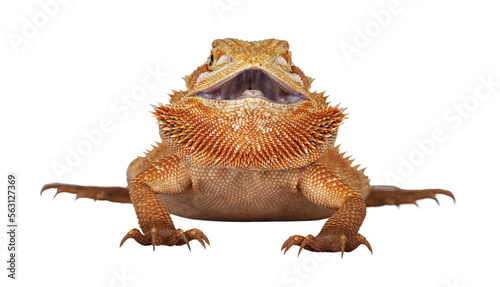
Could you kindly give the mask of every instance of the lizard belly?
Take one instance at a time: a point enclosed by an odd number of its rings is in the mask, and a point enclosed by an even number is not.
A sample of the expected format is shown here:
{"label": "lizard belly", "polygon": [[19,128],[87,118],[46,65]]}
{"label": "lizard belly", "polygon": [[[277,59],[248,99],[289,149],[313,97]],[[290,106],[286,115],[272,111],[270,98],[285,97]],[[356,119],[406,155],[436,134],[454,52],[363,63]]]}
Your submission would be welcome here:
{"label": "lizard belly", "polygon": [[209,167],[190,165],[192,184],[186,191],[176,194],[156,194],[160,200],[171,213],[179,216],[196,219],[234,221],[296,220],[309,220],[326,218],[333,214],[334,210],[329,209],[318,206],[307,200],[297,188],[298,180],[302,169],[282,170],[241,170],[230,167]]}

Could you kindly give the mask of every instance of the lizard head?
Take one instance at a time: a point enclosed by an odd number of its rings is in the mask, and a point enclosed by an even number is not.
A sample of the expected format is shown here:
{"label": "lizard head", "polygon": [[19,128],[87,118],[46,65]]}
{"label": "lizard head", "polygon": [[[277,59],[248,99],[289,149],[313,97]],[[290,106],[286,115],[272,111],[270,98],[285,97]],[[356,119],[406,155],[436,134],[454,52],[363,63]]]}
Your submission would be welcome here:
{"label": "lizard head", "polygon": [[292,54],[289,49],[289,45],[287,41],[272,39],[251,42],[234,39],[220,39],[213,41],[211,50],[206,62],[191,74],[185,77],[187,91],[178,97],[172,97],[173,102],[182,101],[189,97],[195,97],[220,100],[231,100],[255,97],[279,104],[293,104],[305,100],[314,101],[318,104],[326,104],[322,93],[313,93],[309,91],[313,79],[305,75],[292,61]]}
{"label": "lizard head", "polygon": [[251,42],[234,39],[220,39],[213,41],[211,50],[206,62],[185,78],[187,90],[178,92],[174,91],[171,97],[170,105],[162,105],[154,109],[159,123],[161,137],[178,155],[190,163],[213,166],[230,166],[239,168],[278,169],[302,167],[314,161],[334,144],[338,127],[344,116],[341,109],[329,106],[323,94],[309,91],[313,79],[306,76],[292,61],[288,41],[272,39]]}

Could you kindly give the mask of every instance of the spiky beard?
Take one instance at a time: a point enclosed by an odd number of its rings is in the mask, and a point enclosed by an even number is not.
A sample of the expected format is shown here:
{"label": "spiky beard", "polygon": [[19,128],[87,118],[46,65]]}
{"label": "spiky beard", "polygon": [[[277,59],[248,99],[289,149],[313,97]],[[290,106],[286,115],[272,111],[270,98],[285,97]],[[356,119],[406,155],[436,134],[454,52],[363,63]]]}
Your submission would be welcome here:
{"label": "spiky beard", "polygon": [[338,127],[344,116],[340,108],[327,106],[320,107],[308,101],[288,105],[273,103],[262,99],[248,98],[238,100],[226,101],[210,100],[191,97],[181,103],[156,107],[154,113],[158,120],[162,140],[170,146],[178,155],[189,163],[206,166],[221,166],[248,169],[286,169],[302,167],[314,161],[333,145],[336,137]]}

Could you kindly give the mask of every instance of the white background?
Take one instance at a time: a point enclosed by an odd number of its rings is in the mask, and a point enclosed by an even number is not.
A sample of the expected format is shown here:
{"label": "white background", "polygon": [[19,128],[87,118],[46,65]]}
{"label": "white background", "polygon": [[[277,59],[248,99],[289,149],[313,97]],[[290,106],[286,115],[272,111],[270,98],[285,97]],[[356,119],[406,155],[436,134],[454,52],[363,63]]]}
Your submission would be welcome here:
{"label": "white background", "polygon": [[[0,271],[2,286],[95,286],[200,285],[241,286],[499,286],[498,272],[499,244],[497,208],[500,200],[498,184],[500,87],[494,87],[488,99],[476,99],[475,89],[482,84],[478,77],[500,81],[500,6],[494,1],[398,1],[344,1],[340,3],[293,1],[71,1],[51,7],[52,15],[44,17],[42,1],[3,1],[0,8],[1,179],[2,190],[6,190],[8,172],[16,172],[19,181],[18,208],[18,281],[7,279],[4,266]],[[173,216],[176,226],[184,229],[201,228],[213,243],[205,251],[198,243],[192,242],[192,253],[185,247],[159,247],[155,252],[130,240],[119,249],[119,242],[129,230],[138,226],[132,205],[74,199],[74,195],[62,194],[52,200],[54,190],[38,195],[43,184],[56,181],[85,185],[124,186],[127,164],[160,138],[150,104],[169,102],[167,92],[184,88],[183,77],[207,60],[212,40],[226,37],[254,40],[277,38],[289,41],[294,63],[316,80],[311,89],[328,92],[330,102],[348,108],[349,117],[340,128],[338,143],[363,166],[374,184],[388,184],[387,173],[401,176],[399,186],[410,188],[440,187],[454,191],[458,202],[440,195],[441,207],[431,200],[420,201],[420,208],[413,206],[370,208],[360,232],[372,243],[374,255],[363,246],[340,259],[340,254],[314,254],[306,251],[297,259],[298,246],[285,255],[279,252],[282,244],[292,234],[317,234],[325,221],[234,223],[190,220]],[[67,164],[68,151],[85,142],[84,131],[96,130],[103,119],[108,119],[114,127],[69,171],[58,177],[53,168],[54,163]],[[125,114],[123,97],[141,86],[148,66],[168,74]],[[0,211],[0,262],[7,261],[6,212],[6,193],[2,193]],[[344,55],[341,45],[357,45],[359,49],[350,58]],[[436,129],[443,134],[440,142],[428,143]],[[26,21],[40,26],[25,37]],[[402,162],[411,160],[412,170],[399,171]],[[428,153],[421,152],[416,142],[427,143]],[[388,14],[382,24],[375,22],[376,15]],[[18,46],[11,41],[16,35],[25,39]],[[459,115],[453,108],[463,107],[468,114]],[[366,28],[370,36],[359,44]],[[386,12],[388,5],[395,5],[396,11]]]}

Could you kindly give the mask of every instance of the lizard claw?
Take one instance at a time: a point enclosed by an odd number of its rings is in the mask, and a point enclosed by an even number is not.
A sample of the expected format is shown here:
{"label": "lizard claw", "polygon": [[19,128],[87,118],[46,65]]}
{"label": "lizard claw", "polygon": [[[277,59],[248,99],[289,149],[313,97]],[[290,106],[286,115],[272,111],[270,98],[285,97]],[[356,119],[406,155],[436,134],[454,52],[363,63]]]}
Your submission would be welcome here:
{"label": "lizard claw", "polygon": [[210,243],[208,239],[204,233],[198,229],[195,228],[190,230],[185,233],[188,241],[195,239],[206,249],[205,241],[209,246],[210,244]]}
{"label": "lizard claw", "polygon": [[147,238],[137,229],[132,229],[125,235],[120,244],[120,248],[124,243],[124,242],[130,238],[134,238],[137,242],[143,245],[147,245]]}
{"label": "lizard claw", "polygon": [[296,245],[300,246],[299,252],[298,253],[298,257],[305,246],[309,244],[314,240],[314,238],[311,234],[305,237],[298,235],[293,235],[295,236],[290,236],[284,243],[282,246],[281,250],[283,251],[284,249],[284,255],[292,246]]}
{"label": "lizard claw", "polygon": [[301,244],[299,249],[297,257],[298,256],[300,256],[300,254],[303,249],[308,242],[307,238],[306,236],[306,240],[303,240]]}
{"label": "lizard claw", "polygon": [[360,243],[364,245],[368,248],[371,253],[372,255],[373,253],[373,252],[372,248],[370,244],[365,237],[359,234],[358,235],[358,236]]}
{"label": "lizard claw", "polygon": [[298,243],[304,241],[304,237],[303,236],[295,235],[294,236],[290,236],[283,244],[281,250],[283,251],[284,249],[284,254],[294,245],[298,245]]}
{"label": "lizard claw", "polygon": [[190,248],[189,240],[188,240],[186,235],[182,229],[177,229],[177,231],[180,236],[184,242],[187,246],[189,250],[190,252],[191,250],[191,246]]}
{"label": "lizard claw", "polygon": [[191,249],[189,241],[196,239],[206,248],[205,242],[210,244],[208,239],[205,234],[201,231],[197,229],[192,229],[185,232],[181,229],[176,229],[169,227],[164,227],[158,228],[153,226],[151,229],[143,234],[137,229],[133,229],[126,234],[120,244],[120,248],[124,243],[124,242],[130,238],[132,238],[137,242],[142,245],[152,245],[155,251],[155,246],[162,245],[166,245],[170,246],[177,245],[182,245],[186,244],[189,250],[191,251]]}
{"label": "lizard claw", "polygon": [[346,236],[342,234],[340,237],[341,249],[340,248],[341,254],[341,258],[343,258],[344,250],[345,252],[345,247],[347,240]]}

